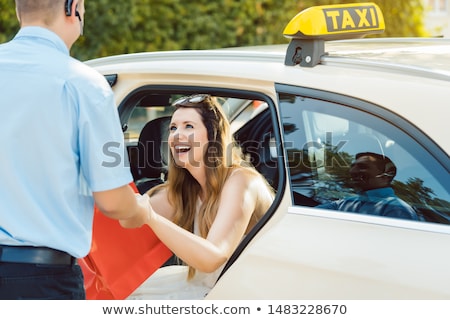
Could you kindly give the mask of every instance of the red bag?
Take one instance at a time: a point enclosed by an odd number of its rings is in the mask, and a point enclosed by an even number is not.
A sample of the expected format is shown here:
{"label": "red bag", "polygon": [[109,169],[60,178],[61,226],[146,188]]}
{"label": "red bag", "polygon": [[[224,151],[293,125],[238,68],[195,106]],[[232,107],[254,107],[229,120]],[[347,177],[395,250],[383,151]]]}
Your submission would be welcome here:
{"label": "red bag", "polygon": [[83,272],[85,280],[86,296],[87,300],[99,299],[104,300],[123,299],[127,297],[165,262],[171,257],[172,253],[156,236],[148,226],[144,226],[138,229],[126,229],[120,226],[119,221],[106,217],[96,207],[94,213],[93,240],[90,252],[85,258],[78,260]]}

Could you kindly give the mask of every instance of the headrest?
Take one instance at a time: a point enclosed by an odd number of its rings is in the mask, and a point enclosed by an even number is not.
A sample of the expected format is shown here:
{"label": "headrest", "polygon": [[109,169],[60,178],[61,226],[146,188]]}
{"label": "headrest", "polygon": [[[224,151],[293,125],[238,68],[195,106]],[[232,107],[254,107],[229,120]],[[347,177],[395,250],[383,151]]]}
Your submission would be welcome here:
{"label": "headrest", "polygon": [[148,122],[141,131],[138,142],[138,172],[141,178],[157,178],[161,177],[161,174],[167,172],[168,160],[168,154],[169,150],[168,145],[168,138],[169,130],[168,128],[171,117],[169,116],[154,119]]}
{"label": "headrest", "polygon": [[370,152],[379,154],[384,155],[383,147],[380,141],[376,136],[368,134],[355,134],[350,137],[346,141],[344,137],[343,143],[338,151],[342,152],[346,152],[353,156],[359,153]]}

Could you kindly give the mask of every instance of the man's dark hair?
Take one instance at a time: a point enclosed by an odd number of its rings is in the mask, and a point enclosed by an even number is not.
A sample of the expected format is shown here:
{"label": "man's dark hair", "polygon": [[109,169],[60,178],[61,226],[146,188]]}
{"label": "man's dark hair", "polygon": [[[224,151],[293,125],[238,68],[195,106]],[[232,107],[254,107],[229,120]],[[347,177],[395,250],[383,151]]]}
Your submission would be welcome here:
{"label": "man's dark hair", "polygon": [[395,177],[397,170],[395,165],[390,158],[384,155],[379,154],[371,152],[364,152],[356,154],[355,158],[357,159],[364,156],[368,156],[372,157],[376,159],[376,166],[385,174],[390,177],[391,177],[391,180]]}

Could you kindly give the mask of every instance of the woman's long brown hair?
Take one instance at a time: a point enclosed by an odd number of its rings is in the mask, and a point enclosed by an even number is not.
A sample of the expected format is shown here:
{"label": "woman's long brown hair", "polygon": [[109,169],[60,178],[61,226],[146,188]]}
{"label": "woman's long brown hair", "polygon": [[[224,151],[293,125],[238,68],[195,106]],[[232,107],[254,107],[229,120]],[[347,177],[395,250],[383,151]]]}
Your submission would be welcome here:
{"label": "woman's long brown hair", "polygon": [[[176,210],[173,222],[190,232],[194,232],[194,219],[198,225],[201,238],[206,238],[217,213],[222,188],[233,169],[242,168],[256,175],[260,175],[243,157],[240,149],[235,142],[231,133],[230,125],[221,107],[215,98],[208,96],[203,101],[194,105],[175,105],[176,109],[181,108],[193,108],[201,115],[203,123],[207,130],[207,136],[209,141],[204,158],[204,162],[206,166],[207,187],[205,188],[206,194],[203,195],[204,200],[196,218],[198,198],[202,191],[200,185],[187,170],[176,165],[171,153],[169,151],[169,172],[167,181],[149,191],[149,196],[162,188],[167,188],[168,199]],[[195,268],[189,267],[189,279],[195,275]],[[252,217],[253,220],[259,220],[260,217]]]}

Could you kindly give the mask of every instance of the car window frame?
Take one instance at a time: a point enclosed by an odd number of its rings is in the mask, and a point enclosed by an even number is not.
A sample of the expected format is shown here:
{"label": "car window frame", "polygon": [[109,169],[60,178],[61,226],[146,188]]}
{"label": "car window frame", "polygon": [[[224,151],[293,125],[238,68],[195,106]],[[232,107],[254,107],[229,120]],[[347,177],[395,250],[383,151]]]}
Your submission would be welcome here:
{"label": "car window frame", "polygon": [[[360,111],[382,119],[382,120],[391,125],[416,142],[418,146],[440,165],[441,172],[447,174],[450,170],[450,165],[448,161],[448,157],[442,149],[422,131],[402,117],[394,113],[383,107],[367,101],[341,94],[327,91],[297,86],[276,83],[276,88],[279,110],[282,117],[283,111],[280,105],[279,94],[288,94],[322,101],[340,105]],[[303,206],[294,204],[294,195],[291,185],[292,207],[302,208]],[[286,167],[289,171],[289,165],[286,152],[286,147],[284,149],[286,160]],[[390,224],[394,219],[387,219],[383,217],[381,218],[388,221],[383,223]],[[283,143],[286,143],[284,131],[283,133]],[[436,180],[435,168],[432,175]],[[316,210],[323,212],[322,209],[317,208]],[[288,178],[290,182],[290,173],[288,173]],[[418,222],[424,224],[423,220]],[[441,184],[444,188],[446,184]],[[423,165],[423,161],[419,162]],[[355,215],[349,215],[350,217]],[[434,223],[440,225],[440,223]]]}

